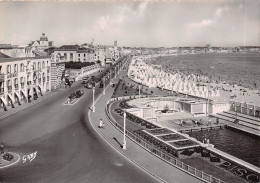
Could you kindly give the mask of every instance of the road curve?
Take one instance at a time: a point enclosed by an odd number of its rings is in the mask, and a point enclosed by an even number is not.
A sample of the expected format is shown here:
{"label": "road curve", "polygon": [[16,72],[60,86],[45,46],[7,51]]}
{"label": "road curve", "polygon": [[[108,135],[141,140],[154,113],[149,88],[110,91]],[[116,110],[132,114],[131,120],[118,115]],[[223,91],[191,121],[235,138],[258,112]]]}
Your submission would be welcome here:
{"label": "road curve", "polygon": [[[63,105],[70,93],[83,87],[79,84],[75,84],[72,88],[63,91],[58,94],[35,105],[6,118],[0,121],[0,140],[6,143],[10,151],[17,152],[21,157],[37,151],[37,155],[35,159],[31,161],[26,161],[24,164],[22,160],[16,165],[0,170],[0,182],[78,182],[143,182],[158,182],[157,180],[138,168],[113,149],[98,136],[89,123],[87,115],[88,109],[92,102],[92,90],[84,89],[84,94],[76,104],[71,106],[67,106]],[[96,89],[96,95],[100,94],[100,89]]]}

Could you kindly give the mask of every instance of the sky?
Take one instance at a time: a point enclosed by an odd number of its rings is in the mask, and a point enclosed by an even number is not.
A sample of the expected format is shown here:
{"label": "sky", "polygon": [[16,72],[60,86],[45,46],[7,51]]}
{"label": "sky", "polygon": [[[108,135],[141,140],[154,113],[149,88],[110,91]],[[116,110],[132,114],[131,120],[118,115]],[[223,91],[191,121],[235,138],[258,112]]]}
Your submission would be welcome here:
{"label": "sky", "polygon": [[189,46],[204,46],[209,43],[212,46],[260,46],[260,0],[183,0],[161,1],[146,1],[108,2],[64,1],[24,2],[0,1],[0,44],[5,44],[24,45],[29,43],[34,40],[39,40],[42,33],[46,34],[50,41],[54,41],[54,46],[59,46],[65,44],[77,44],[90,43],[94,38],[94,44],[113,45],[114,40],[117,40],[119,46],[142,47],[166,47]]}

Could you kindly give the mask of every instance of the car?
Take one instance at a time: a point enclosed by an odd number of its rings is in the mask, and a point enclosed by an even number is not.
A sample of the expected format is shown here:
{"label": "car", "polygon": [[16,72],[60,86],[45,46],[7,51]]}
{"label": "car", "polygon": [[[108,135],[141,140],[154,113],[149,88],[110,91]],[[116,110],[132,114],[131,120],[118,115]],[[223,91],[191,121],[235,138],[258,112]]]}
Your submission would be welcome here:
{"label": "car", "polygon": [[89,81],[86,80],[82,80],[81,84],[85,84]]}
{"label": "car", "polygon": [[95,86],[94,82],[88,82],[83,86],[86,88],[90,89],[94,87]]}
{"label": "car", "polygon": [[85,93],[81,90],[79,90],[75,92],[76,99],[77,98],[79,98]]}

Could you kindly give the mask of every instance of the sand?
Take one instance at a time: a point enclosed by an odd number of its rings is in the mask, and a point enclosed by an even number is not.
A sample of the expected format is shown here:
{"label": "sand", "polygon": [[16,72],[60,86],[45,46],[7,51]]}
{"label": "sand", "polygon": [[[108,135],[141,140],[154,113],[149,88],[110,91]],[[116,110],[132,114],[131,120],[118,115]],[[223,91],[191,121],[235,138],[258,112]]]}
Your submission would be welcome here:
{"label": "sand", "polygon": [[[186,55],[172,56],[158,57],[152,60],[152,64],[161,65],[165,69],[169,69],[175,71],[179,71],[188,74],[192,74],[190,73],[206,76],[210,79],[210,86],[217,87],[221,88],[221,100],[231,100],[235,101],[244,102],[255,105],[260,106],[260,53],[250,53],[246,54],[236,53],[228,53],[224,54],[204,54]],[[241,90],[247,91],[243,93]],[[233,98],[231,96],[237,96]]]}

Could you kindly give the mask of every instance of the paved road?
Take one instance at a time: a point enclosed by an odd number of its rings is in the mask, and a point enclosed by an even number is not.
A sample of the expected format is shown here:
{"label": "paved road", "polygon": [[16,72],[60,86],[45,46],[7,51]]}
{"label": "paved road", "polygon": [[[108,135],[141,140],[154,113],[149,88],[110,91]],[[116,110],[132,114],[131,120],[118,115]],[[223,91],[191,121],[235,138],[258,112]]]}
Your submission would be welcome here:
{"label": "paved road", "polygon": [[[78,182],[149,182],[158,182],[154,178],[142,171],[119,154],[104,142],[100,138],[92,128],[87,117],[87,111],[92,101],[92,91],[84,88],[84,94],[76,104],[72,106],[64,106],[63,104],[71,92],[83,86],[77,84],[70,89],[63,91],[59,94],[18,113],[0,121],[0,140],[8,144],[10,151],[16,152],[21,156],[29,154],[37,151],[37,157],[31,162],[27,161],[23,164],[22,159],[17,165],[4,169],[0,169],[0,182]],[[98,88],[95,93],[101,93]]]}

